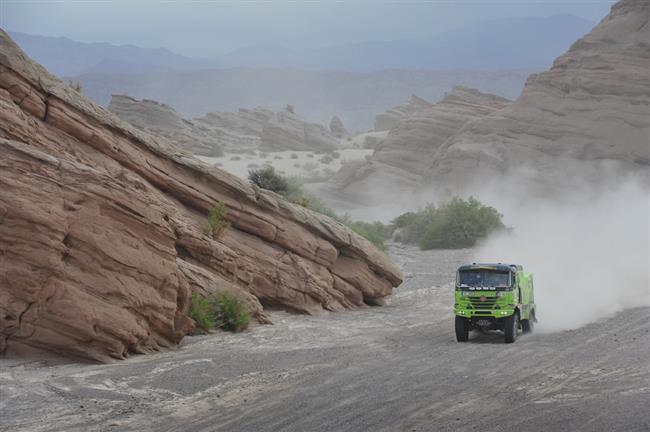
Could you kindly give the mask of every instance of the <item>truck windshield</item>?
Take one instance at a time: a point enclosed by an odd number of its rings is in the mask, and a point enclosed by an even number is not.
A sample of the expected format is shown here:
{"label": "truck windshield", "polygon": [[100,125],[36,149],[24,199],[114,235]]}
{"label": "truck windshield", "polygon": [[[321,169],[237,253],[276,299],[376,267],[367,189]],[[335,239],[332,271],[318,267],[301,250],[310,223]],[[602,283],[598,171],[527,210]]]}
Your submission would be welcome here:
{"label": "truck windshield", "polygon": [[485,287],[506,288],[510,286],[510,273],[506,272],[485,270],[469,270],[459,272],[458,279],[458,284],[460,288],[467,287]]}

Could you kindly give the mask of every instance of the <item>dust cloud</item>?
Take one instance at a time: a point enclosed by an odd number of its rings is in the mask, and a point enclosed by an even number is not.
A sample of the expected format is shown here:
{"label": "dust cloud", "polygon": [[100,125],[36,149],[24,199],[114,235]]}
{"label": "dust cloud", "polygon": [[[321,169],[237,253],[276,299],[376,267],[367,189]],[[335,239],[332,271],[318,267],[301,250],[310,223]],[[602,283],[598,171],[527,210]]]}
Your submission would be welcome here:
{"label": "dust cloud", "polygon": [[493,236],[477,249],[477,261],[519,263],[534,274],[536,302],[538,306],[538,330],[548,332],[574,329],[611,315],[626,308],[650,305],[650,195],[646,189],[631,182],[599,191],[577,191],[559,201],[543,200],[492,203],[505,215],[504,220],[513,228],[512,232]]}

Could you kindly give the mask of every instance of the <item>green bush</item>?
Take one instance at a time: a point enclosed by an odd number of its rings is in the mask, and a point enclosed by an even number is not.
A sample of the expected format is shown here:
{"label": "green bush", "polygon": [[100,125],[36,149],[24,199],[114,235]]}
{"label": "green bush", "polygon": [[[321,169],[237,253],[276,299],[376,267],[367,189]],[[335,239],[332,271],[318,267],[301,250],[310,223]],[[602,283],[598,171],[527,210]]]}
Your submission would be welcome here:
{"label": "green bush", "polygon": [[210,331],[214,326],[214,315],[212,306],[210,300],[207,298],[194,293],[192,295],[189,313],[189,317],[195,321],[197,327],[206,332]]}
{"label": "green bush", "polygon": [[218,238],[230,225],[230,224],[226,218],[227,211],[225,205],[222,203],[217,203],[209,212],[207,222],[204,227],[204,232],[206,235],[210,235],[214,238]]}
{"label": "green bush", "polygon": [[385,243],[388,231],[388,227],[380,222],[372,222],[354,221],[344,220],[341,222],[355,232],[368,240],[381,250],[385,250]]}
{"label": "green bush", "polygon": [[248,177],[251,183],[263,189],[266,189],[283,195],[288,192],[289,186],[286,178],[276,172],[274,168],[270,166],[266,166],[260,169],[249,170]]}
{"label": "green bush", "polygon": [[250,316],[248,311],[245,306],[244,302],[234,295],[226,292],[222,292],[211,298],[211,303],[214,309],[215,322],[218,327],[224,330],[233,332],[237,332],[247,329],[250,322]]}
{"label": "green bush", "polygon": [[483,239],[493,232],[505,228],[502,220],[502,216],[495,208],[484,205],[471,196],[467,201],[456,197],[435,211],[435,215],[427,225],[424,233],[419,242],[420,247],[425,250],[430,249],[438,249],[461,248],[474,246],[478,241]]}
{"label": "green bush", "polygon": [[404,243],[419,243],[420,239],[423,237],[427,227],[431,221],[435,219],[436,215],[436,209],[434,205],[429,205],[417,212],[411,212],[405,213],[393,220],[391,224],[393,229],[395,240]]}
{"label": "green bush", "polygon": [[367,239],[380,249],[385,250],[384,242],[390,233],[388,227],[378,222],[369,223],[369,222],[352,221],[349,216],[345,215],[341,216],[324,204],[321,200],[314,196],[304,192],[300,179],[296,177],[286,177],[279,174],[272,168],[263,168],[259,170],[249,171],[249,180],[254,184],[263,188],[273,190],[282,195],[289,201],[330,217],[336,220]]}
{"label": "green bush", "polygon": [[206,297],[201,296],[196,293],[192,295],[189,316],[196,322],[196,326],[204,332],[208,332],[216,327],[228,331],[237,332],[247,329],[250,322],[250,315],[243,302],[236,296],[227,292],[223,292],[218,294],[212,294]]}
{"label": "green bush", "polygon": [[334,160],[332,156],[328,155],[324,155],[326,156],[321,157],[318,161],[323,164],[329,164]]}

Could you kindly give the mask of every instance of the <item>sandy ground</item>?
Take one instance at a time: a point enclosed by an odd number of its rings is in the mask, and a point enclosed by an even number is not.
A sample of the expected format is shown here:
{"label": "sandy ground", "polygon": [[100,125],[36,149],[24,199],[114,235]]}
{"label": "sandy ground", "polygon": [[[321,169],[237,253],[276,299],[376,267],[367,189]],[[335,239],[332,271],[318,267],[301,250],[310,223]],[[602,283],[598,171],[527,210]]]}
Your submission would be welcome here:
{"label": "sandy ground", "polygon": [[216,158],[194,155],[199,159],[209,164],[217,166],[241,178],[247,178],[249,170],[260,168],[266,165],[271,165],[280,173],[289,176],[301,177],[309,180],[316,178],[325,179],[330,177],[341,168],[342,164],[348,161],[362,160],[367,156],[372,154],[373,150],[369,149],[352,149],[348,148],[335,151],[339,154],[339,158],[333,158],[329,153],[317,153],[309,151],[288,151],[264,153],[258,151],[254,155],[245,153],[231,154]]}
{"label": "sandy ground", "polygon": [[456,265],[472,259],[472,250],[423,252],[409,247],[390,246],[390,253],[408,275],[388,306],[312,317],[273,312],[274,326],[260,326],[240,335],[222,334],[187,338],[177,350],[106,365],[55,364],[50,361],[1,360],[0,365],[0,431],[457,431],[650,431],[650,308],[631,309],[608,319],[571,331],[523,336],[514,344],[504,345],[501,333],[472,335],[470,343],[459,344],[454,340],[451,282]]}

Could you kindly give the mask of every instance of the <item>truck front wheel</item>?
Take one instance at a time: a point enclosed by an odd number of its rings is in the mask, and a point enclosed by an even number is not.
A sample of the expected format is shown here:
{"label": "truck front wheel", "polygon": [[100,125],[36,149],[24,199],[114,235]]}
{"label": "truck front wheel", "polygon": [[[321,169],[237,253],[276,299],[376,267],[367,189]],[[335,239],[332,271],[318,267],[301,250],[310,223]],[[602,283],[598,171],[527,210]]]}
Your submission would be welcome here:
{"label": "truck front wheel", "polygon": [[469,324],[467,319],[459,316],[455,316],[455,328],[456,338],[458,342],[464,342],[468,341],[469,331]]}
{"label": "truck front wheel", "polygon": [[519,316],[517,312],[510,316],[505,319],[504,328],[505,339],[505,343],[512,343],[516,340],[519,324]]}

